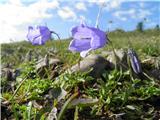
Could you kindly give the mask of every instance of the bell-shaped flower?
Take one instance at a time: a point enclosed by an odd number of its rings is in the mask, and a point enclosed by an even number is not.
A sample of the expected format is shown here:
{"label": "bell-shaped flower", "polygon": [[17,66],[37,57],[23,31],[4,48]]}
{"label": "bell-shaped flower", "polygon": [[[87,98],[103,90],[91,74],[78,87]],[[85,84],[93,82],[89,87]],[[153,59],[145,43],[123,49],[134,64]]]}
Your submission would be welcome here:
{"label": "bell-shaped flower", "polygon": [[44,45],[47,40],[51,39],[51,31],[47,28],[49,27],[43,26],[39,26],[35,27],[29,26],[28,29],[27,39],[34,45]]}
{"label": "bell-shaped flower", "polygon": [[142,73],[142,70],[139,58],[138,57],[138,56],[134,50],[130,49],[128,51],[129,58],[131,65],[133,71],[137,74]]}
{"label": "bell-shaped flower", "polygon": [[101,30],[94,27],[90,27],[83,24],[82,24],[79,26],[74,27],[71,31],[73,39],[70,43],[69,48],[69,50],[74,51],[80,52],[81,57],[85,57],[89,51],[104,47],[108,40],[105,32],[101,31]]}

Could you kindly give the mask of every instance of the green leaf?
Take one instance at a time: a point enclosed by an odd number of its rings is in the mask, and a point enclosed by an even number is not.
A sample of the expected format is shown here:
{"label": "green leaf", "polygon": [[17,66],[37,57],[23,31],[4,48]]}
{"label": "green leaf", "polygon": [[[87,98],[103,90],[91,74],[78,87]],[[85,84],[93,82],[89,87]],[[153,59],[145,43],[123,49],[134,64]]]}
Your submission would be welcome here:
{"label": "green leaf", "polygon": [[93,105],[99,102],[99,100],[98,99],[86,98],[77,98],[79,99],[75,99],[71,101],[70,106],[71,107],[80,106],[84,106],[84,107]]}
{"label": "green leaf", "polygon": [[131,105],[128,105],[125,107],[131,110],[136,110],[136,108],[135,107]]}
{"label": "green leaf", "polygon": [[108,96],[106,102],[108,104],[110,104],[111,100],[110,96]]}
{"label": "green leaf", "polygon": [[27,114],[28,120],[31,120],[31,116],[32,108],[32,103],[31,100],[28,104],[27,110]]}

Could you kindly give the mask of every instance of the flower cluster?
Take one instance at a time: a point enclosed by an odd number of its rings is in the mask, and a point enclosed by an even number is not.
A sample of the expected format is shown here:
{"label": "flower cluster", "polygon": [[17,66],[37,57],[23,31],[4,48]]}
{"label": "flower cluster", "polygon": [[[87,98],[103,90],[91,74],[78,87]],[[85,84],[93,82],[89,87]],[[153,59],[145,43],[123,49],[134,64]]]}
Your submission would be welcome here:
{"label": "flower cluster", "polygon": [[[104,47],[107,42],[107,37],[106,33],[99,29],[94,27],[90,27],[84,24],[82,24],[79,26],[74,27],[71,31],[73,39],[70,43],[69,48],[69,50],[74,51],[80,52],[81,57],[85,57],[89,51]],[[39,26],[35,27],[29,26],[28,29],[27,39],[34,45],[44,45],[50,38],[51,40],[51,33],[53,33],[57,35],[59,39],[60,39],[57,33],[54,32],[49,30],[49,28],[45,26]]]}

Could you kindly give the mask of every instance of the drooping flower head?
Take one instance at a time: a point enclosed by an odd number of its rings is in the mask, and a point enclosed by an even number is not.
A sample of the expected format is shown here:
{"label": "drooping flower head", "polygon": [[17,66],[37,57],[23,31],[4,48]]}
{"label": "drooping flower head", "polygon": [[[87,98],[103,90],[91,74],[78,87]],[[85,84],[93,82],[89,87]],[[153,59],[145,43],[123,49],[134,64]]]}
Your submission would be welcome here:
{"label": "drooping flower head", "polygon": [[27,39],[34,45],[44,45],[46,41],[50,39],[51,37],[51,33],[49,29],[47,28],[49,27],[43,26],[39,26],[35,27],[29,26],[28,29]]}
{"label": "drooping flower head", "polygon": [[80,26],[78,26],[74,27],[71,31],[73,39],[70,43],[69,48],[69,50],[74,51],[80,52],[81,57],[85,57],[89,51],[104,47],[108,40],[106,34],[106,33],[99,29],[98,30],[98,25],[101,12],[103,7],[105,7],[105,3],[101,3],[103,4],[100,6],[96,21],[96,23],[95,27],[90,27],[84,24],[82,20],[82,22]]}
{"label": "drooping flower head", "polygon": [[58,35],[58,34],[53,31],[50,31],[48,27],[44,26],[39,26],[35,27],[29,26],[28,29],[27,39],[34,45],[44,45],[46,42],[47,41],[50,39],[51,39],[51,34],[53,33],[57,35],[59,39],[60,39]]}
{"label": "drooping flower head", "polygon": [[134,50],[133,49],[129,49],[128,52],[129,58],[131,65],[133,71],[137,74],[142,73],[142,69],[141,66],[138,56]]}
{"label": "drooping flower head", "polygon": [[101,30],[94,27],[90,27],[86,25],[83,23],[79,26],[74,27],[71,31],[73,39],[70,43],[69,48],[69,50],[74,51],[80,52],[81,57],[85,57],[89,51],[104,47],[107,42],[107,37],[105,32],[101,31]]}

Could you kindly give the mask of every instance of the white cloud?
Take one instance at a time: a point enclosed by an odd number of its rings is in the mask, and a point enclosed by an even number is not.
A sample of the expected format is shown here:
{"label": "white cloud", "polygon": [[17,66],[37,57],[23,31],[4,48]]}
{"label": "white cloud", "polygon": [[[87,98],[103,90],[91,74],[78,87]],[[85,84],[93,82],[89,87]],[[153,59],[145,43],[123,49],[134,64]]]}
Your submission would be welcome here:
{"label": "white cloud", "polygon": [[113,13],[113,17],[114,16],[123,21],[126,21],[127,19],[126,15],[127,16],[134,17],[135,15],[135,9],[129,9],[131,10],[123,11],[117,11]]}
{"label": "white cloud", "polygon": [[66,6],[67,7],[60,8],[57,13],[58,13],[58,14],[62,19],[67,20],[65,19],[70,19],[75,20],[77,17],[75,13],[74,13],[72,9]]}
{"label": "white cloud", "polygon": [[85,11],[87,10],[86,5],[82,2],[80,2],[75,5],[76,9],[80,10]]}
{"label": "white cloud", "polygon": [[123,1],[124,0],[111,0],[113,1],[109,1],[107,6],[108,10],[112,9],[119,8],[121,4]]}
{"label": "white cloud", "polygon": [[89,2],[98,4],[99,5],[105,4],[105,9],[109,11],[114,10],[112,9],[116,9],[120,7],[123,1],[126,1],[124,0],[89,0]]}
{"label": "white cloud", "polygon": [[128,19],[125,17],[120,17],[120,20],[125,21]]}
{"label": "white cloud", "polygon": [[113,13],[114,16],[119,17],[123,16],[124,15],[129,15],[133,17],[134,16],[136,11],[134,10],[136,9],[132,9],[128,10],[122,11],[117,11]]}
{"label": "white cloud", "polygon": [[137,9],[131,8],[133,9],[125,10],[117,11],[113,13],[113,17],[114,16],[123,21],[126,21],[127,19],[127,17],[134,19],[142,19],[152,14],[149,10],[141,9]]}
{"label": "white cloud", "polygon": [[37,24],[41,23],[44,19],[50,18],[54,15],[50,13],[48,13],[48,10],[53,9],[55,9],[59,7],[59,5],[58,1],[54,0],[49,2],[46,0],[40,0],[31,4],[27,5],[23,4],[20,0],[10,0],[4,4],[0,4],[0,27],[1,25],[0,32],[1,33],[0,36],[1,40],[0,43],[7,42],[5,43],[10,42],[10,39],[16,39],[16,41],[19,40],[25,39],[27,26],[31,24]]}
{"label": "white cloud", "polygon": [[144,18],[152,14],[149,10],[141,9],[138,10],[137,18],[141,18],[139,19]]}
{"label": "white cloud", "polygon": [[145,27],[148,28],[156,28],[154,27],[158,24],[156,22],[150,21],[152,22],[148,22],[148,24],[145,24]]}
{"label": "white cloud", "polygon": [[139,5],[142,9],[143,8],[145,7],[145,3],[144,2],[140,2]]}
{"label": "white cloud", "polygon": [[86,18],[85,16],[81,15],[80,14],[79,19],[77,19],[78,24],[83,22],[88,25],[92,24],[91,23],[91,20]]}

